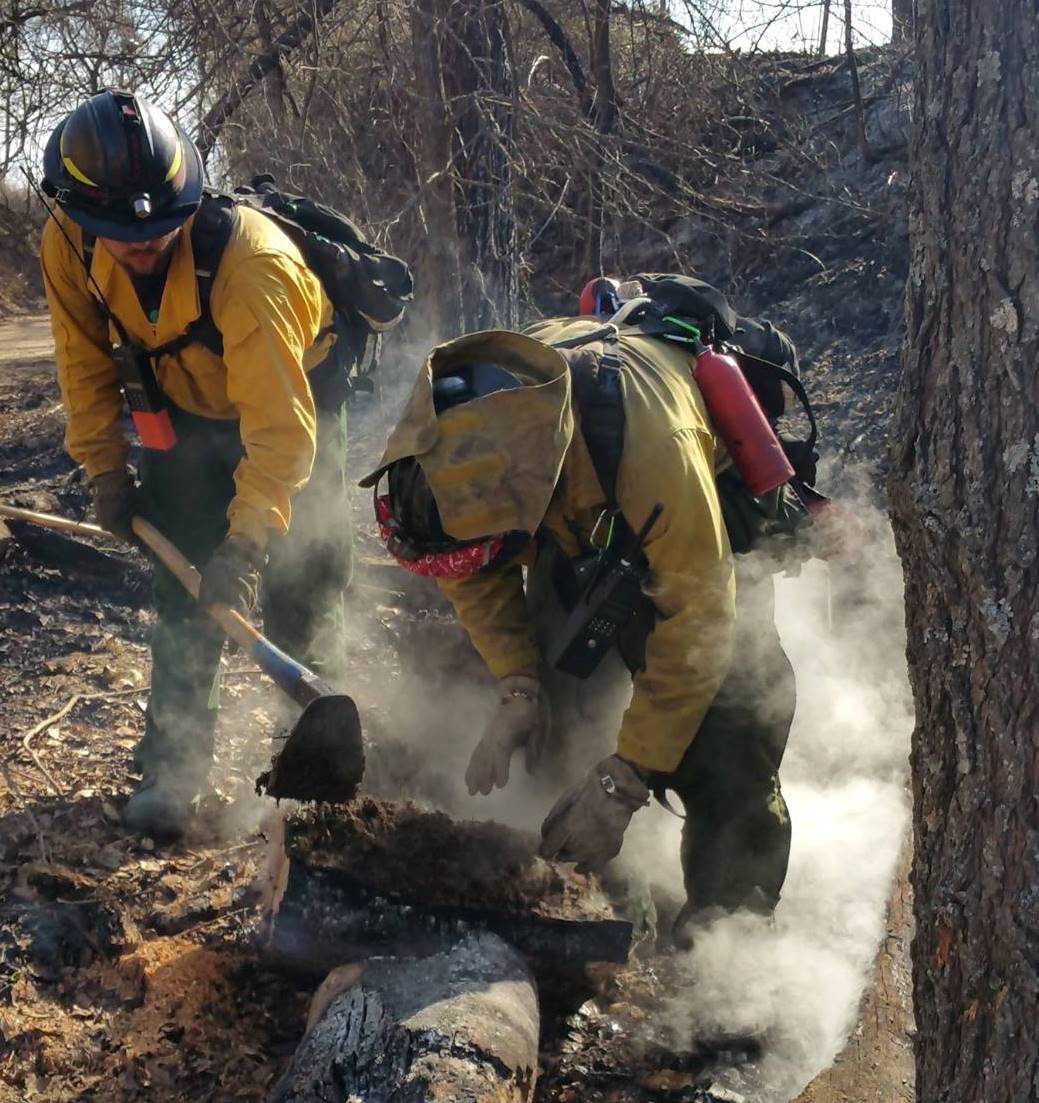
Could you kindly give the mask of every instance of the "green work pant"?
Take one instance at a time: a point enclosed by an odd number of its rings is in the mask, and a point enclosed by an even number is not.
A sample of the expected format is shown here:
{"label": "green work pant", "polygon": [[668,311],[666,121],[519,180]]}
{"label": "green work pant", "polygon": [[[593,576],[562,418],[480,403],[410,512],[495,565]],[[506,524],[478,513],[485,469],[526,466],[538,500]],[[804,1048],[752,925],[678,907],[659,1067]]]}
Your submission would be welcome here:
{"label": "green work pant", "polygon": [[[690,913],[719,908],[729,911],[746,908],[769,913],[777,904],[787,869],[791,837],[790,821],[778,774],[794,714],[795,680],[775,627],[772,575],[753,575],[742,561],[738,570],[735,657],[730,672],[697,731],[691,731],[689,747],[675,772],[654,774],[649,785],[662,796],[669,790],[678,797],[685,811],[680,858]],[[586,683],[553,672],[547,680],[555,718],[563,729],[593,725],[617,697],[616,677],[624,677],[622,663],[608,660]],[[564,595],[568,589],[559,551],[547,543],[540,548],[536,565],[528,575],[527,600],[543,654],[565,619]],[[650,624],[640,615],[622,642],[621,657],[632,672],[640,667]]]}
{"label": "green work pant", "polygon": [[[293,499],[293,519],[288,536],[273,538],[262,593],[265,631],[274,642],[305,662],[314,658],[312,645],[342,623],[343,596],[351,576],[351,547],[346,478],[346,404],[333,412],[318,411],[317,457],[311,482]],[[224,635],[161,563],[154,562],[153,595],[157,620],[152,636],[152,681],[143,737],[135,751],[134,766],[140,772],[168,771],[199,784],[204,780],[212,760],[219,683],[218,670]],[[139,471],[143,514],[201,568],[227,533],[227,508],[235,493],[234,472],[244,453],[237,422],[201,418],[176,409],[172,413],[178,444],[168,452],[145,450]]]}
{"label": "green work pant", "polygon": [[796,695],[794,673],[781,644],[773,618],[774,596],[771,576],[756,580],[742,579],[738,586],[736,639],[733,666],[675,772],[653,776],[649,787],[674,791],[685,809],[681,848],[681,861],[689,911],[693,913],[719,908],[729,911],[744,908],[769,914],[777,905],[789,862],[791,825],[778,774],[793,719]]}

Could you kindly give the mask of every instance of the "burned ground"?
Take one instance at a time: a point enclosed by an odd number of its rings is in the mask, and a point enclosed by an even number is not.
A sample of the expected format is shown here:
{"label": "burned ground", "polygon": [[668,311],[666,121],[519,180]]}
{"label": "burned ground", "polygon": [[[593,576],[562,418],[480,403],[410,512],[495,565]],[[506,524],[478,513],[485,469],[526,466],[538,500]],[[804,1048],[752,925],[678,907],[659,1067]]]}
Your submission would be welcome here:
{"label": "burned ground", "polygon": [[[0,1101],[260,1101],[284,1070],[301,1034],[313,985],[284,977],[263,964],[257,950],[258,879],[267,859],[266,803],[255,798],[251,785],[283,716],[273,692],[241,655],[225,658],[224,697],[212,793],[197,831],[180,846],[159,850],[121,830],[118,811],[129,790],[132,748],[141,734],[147,681],[148,571],[141,556],[100,541],[94,546],[25,530],[0,552]],[[769,106],[769,126],[782,129],[787,114],[809,120],[802,144],[748,144],[746,178],[728,183],[739,228],[720,249],[717,229],[691,220],[668,228],[682,257],[729,289],[742,309],[763,311],[791,332],[804,354],[805,378],[817,403],[829,469],[835,480],[862,462],[882,466],[897,366],[905,243],[901,75],[881,58],[866,66],[869,133],[880,156],[866,165],[852,141],[846,75],[839,62],[781,76]],[[713,1064],[746,1060],[748,1047],[676,1039],[668,1046],[644,1029],[647,1016],[682,985],[667,959],[641,949],[630,969],[597,969],[588,1003],[546,1007],[538,1101],[696,1100]],[[369,611],[364,635],[351,642],[351,684],[378,752],[371,757],[369,788],[384,797],[412,793],[421,775],[423,795],[437,804],[438,766],[409,742],[397,742],[383,687],[400,655],[426,675],[467,665],[468,645],[441,609],[386,566],[367,521],[368,499],[357,496],[360,571],[354,599]],[[62,416],[43,318],[4,326],[0,351],[0,477],[6,502],[80,517],[85,513],[85,487],[62,447]],[[852,1086],[868,1082],[877,1100],[909,1099],[904,991],[907,918],[904,896],[858,1029],[837,1069],[804,1097],[816,1103],[863,1099]],[[352,470],[362,471],[387,429],[387,411],[375,405],[354,420]],[[415,358],[390,350],[386,379],[402,383]],[[629,270],[664,266],[635,242],[628,251]],[[878,466],[860,474],[871,495],[879,496]]]}

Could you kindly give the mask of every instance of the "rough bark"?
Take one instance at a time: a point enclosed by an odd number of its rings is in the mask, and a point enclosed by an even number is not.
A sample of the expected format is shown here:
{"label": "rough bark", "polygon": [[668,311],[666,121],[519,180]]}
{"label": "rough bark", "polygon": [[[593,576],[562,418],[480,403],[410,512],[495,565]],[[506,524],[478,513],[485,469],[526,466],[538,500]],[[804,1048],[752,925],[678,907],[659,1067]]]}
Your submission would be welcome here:
{"label": "rough bark", "polygon": [[[417,1103],[441,1100],[457,1103],[523,1103],[531,1098],[537,1071],[539,1020],[537,996],[530,973],[516,951],[491,934],[468,935],[445,953],[421,959],[380,959],[355,968],[345,979],[348,986],[330,998],[319,992],[318,1001],[328,1000],[296,1051],[291,1067],[271,1095],[271,1103],[315,1103],[331,1099],[362,1099],[369,1103]],[[332,977],[331,991],[339,987],[338,978]]]}
{"label": "rough bark", "polygon": [[917,935],[913,948],[918,1099],[946,1103],[1021,1103],[1039,1096],[1039,753],[1039,685],[1034,677],[1039,655],[1039,407],[1035,402],[1039,357],[1039,22],[1035,0],[924,0],[918,7],[911,272],[907,291],[907,335],[891,489],[896,537],[905,568],[909,664],[918,716],[912,751],[916,850],[913,874]]}

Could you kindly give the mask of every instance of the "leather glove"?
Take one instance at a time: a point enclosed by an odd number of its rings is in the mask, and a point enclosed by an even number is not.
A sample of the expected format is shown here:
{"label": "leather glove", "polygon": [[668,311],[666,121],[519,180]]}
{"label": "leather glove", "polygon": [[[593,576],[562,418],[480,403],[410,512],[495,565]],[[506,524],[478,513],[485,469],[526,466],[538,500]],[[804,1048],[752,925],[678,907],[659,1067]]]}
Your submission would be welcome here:
{"label": "leather glove", "polygon": [[508,783],[510,763],[513,751],[524,746],[527,773],[533,772],[545,746],[551,725],[550,707],[546,696],[537,677],[515,674],[499,679],[500,697],[499,704],[471,756],[465,775],[466,784],[470,795],[487,795],[495,788],[502,788]]}
{"label": "leather glove", "polygon": [[103,473],[90,480],[91,499],[98,524],[116,537],[129,542],[135,542],[135,537],[131,528],[131,521],[136,511],[136,491],[133,478],[128,470],[122,469]]}
{"label": "leather glove", "polygon": [[265,557],[263,552],[247,538],[229,534],[213,553],[202,571],[198,602],[205,607],[217,603],[228,605],[244,616],[248,616],[255,607],[258,599],[260,582],[260,573]]}
{"label": "leather glove", "polygon": [[615,753],[602,760],[583,779],[561,796],[543,822],[540,855],[545,858],[577,863],[577,872],[584,873],[599,870],[620,852],[625,831],[635,811],[649,803],[650,792],[638,769]]}

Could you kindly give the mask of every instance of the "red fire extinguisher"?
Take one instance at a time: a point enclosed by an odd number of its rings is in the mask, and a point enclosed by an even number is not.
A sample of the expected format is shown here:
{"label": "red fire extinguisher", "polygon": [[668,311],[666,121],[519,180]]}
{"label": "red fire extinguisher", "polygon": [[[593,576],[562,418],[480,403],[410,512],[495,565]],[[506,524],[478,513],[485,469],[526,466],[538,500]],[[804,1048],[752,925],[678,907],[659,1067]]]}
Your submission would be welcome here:
{"label": "red fire extinguisher", "polygon": [[693,346],[696,359],[693,375],[703,397],[712,421],[723,441],[741,477],[753,495],[760,496],[784,484],[794,477],[795,472],[758,400],[735,358],[704,344],[696,327],[669,317],[665,319],[695,333]]}

